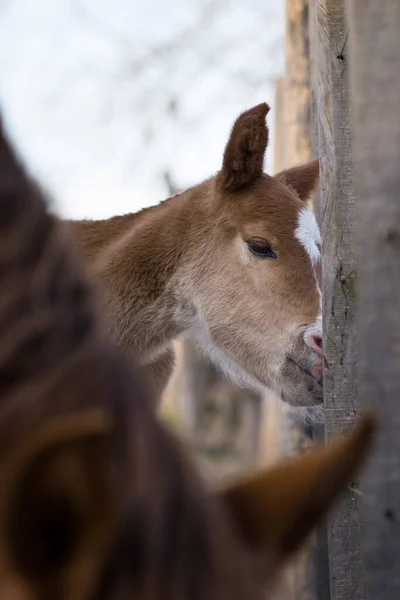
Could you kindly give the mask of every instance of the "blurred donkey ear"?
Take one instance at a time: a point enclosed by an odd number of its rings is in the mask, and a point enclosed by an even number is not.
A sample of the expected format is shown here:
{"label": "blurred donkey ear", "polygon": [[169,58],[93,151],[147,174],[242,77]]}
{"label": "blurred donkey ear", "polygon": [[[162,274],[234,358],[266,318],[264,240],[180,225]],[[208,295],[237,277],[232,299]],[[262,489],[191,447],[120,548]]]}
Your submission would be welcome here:
{"label": "blurred donkey ear", "polygon": [[107,458],[107,450],[112,427],[111,416],[101,409],[57,418],[45,424],[28,439],[10,461],[7,477],[3,479],[1,522],[1,543],[7,566],[2,575],[13,580],[17,579],[33,592],[33,597],[41,597],[50,592],[60,599],[66,598],[85,599],[99,570],[111,539],[115,516],[115,508],[110,468]]}
{"label": "blurred donkey ear", "polygon": [[331,508],[334,502],[361,465],[370,447],[375,421],[368,415],[353,433],[328,445],[314,448],[295,458],[288,459],[274,468],[259,473],[229,486],[221,492],[222,499],[232,516],[242,541],[252,549],[264,551],[279,564],[292,555]]}

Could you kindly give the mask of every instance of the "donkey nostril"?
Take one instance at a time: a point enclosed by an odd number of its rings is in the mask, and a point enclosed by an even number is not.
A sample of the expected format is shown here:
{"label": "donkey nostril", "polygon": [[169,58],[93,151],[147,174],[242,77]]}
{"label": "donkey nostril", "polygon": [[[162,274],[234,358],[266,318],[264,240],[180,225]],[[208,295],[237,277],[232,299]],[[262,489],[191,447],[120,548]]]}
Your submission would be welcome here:
{"label": "donkey nostril", "polygon": [[323,343],[322,339],[322,335],[318,332],[314,332],[309,335],[308,344],[311,349],[315,352],[320,355],[322,355]]}
{"label": "donkey nostril", "polygon": [[322,336],[320,335],[315,335],[313,336],[315,344],[320,348],[322,349]]}

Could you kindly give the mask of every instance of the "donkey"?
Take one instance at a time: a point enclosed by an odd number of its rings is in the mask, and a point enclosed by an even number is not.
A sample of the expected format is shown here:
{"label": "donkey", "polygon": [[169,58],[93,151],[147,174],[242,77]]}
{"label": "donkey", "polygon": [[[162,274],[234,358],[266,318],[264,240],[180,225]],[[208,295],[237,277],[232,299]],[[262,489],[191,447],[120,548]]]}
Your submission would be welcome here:
{"label": "donkey", "polygon": [[257,472],[216,490],[207,489],[180,443],[157,419],[142,381],[111,342],[103,329],[96,297],[65,225],[49,214],[42,194],[20,165],[0,128],[0,559],[0,597],[4,600],[103,600],[199,599],[261,600],[281,567],[303,542],[361,464],[370,443],[374,423],[368,416],[355,432],[327,448],[314,449],[271,470]]}
{"label": "donkey", "polygon": [[319,164],[317,160],[282,172],[273,177],[263,173],[263,162],[268,140],[266,118],[269,108],[267,104],[261,104],[239,116],[234,125],[224,153],[221,172],[203,183],[141,212],[99,221],[68,222],[74,238],[83,249],[92,274],[104,292],[109,323],[114,340],[137,361],[156,383],[156,394],[161,394],[171,373],[174,361],[170,342],[179,336],[190,335],[209,358],[239,385],[255,389],[272,388],[289,404],[297,406],[315,405],[322,402],[322,373],[321,296],[319,286],[321,241],[316,219],[305,203],[318,182]]}

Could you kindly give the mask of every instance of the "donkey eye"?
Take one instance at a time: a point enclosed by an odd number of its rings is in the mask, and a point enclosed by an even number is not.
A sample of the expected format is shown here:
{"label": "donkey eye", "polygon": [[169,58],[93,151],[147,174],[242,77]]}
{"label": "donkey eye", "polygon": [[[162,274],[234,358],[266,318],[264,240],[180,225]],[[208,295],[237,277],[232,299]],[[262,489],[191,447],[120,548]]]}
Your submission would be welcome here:
{"label": "donkey eye", "polygon": [[276,259],[277,257],[275,253],[270,246],[265,240],[259,239],[254,238],[247,241],[248,248],[252,254],[258,257],[263,258],[267,258]]}

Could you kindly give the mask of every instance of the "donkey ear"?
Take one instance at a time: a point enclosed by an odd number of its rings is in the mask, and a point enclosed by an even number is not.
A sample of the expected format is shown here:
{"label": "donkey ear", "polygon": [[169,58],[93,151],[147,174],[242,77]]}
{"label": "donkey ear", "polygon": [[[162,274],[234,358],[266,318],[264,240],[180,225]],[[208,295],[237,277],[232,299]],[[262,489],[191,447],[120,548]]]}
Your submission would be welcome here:
{"label": "donkey ear", "polygon": [[285,185],[291,187],[297,194],[302,201],[307,201],[319,182],[319,159],[315,159],[307,163],[284,170],[273,177]]}
{"label": "donkey ear", "polygon": [[268,129],[266,123],[266,116],[270,109],[266,102],[247,111],[240,115],[234,124],[228,143],[225,149],[221,174],[222,185],[225,190],[230,191],[236,191],[246,186],[262,174],[264,157],[268,141]]}
{"label": "donkey ear", "polygon": [[334,501],[360,466],[370,446],[375,421],[370,417],[366,417],[360,426],[348,437],[335,442],[326,447],[315,448],[270,470],[235,484],[222,491],[223,500],[230,512],[243,542],[252,549],[264,553],[272,560],[274,568],[291,556],[300,546],[331,507]]}
{"label": "donkey ear", "polygon": [[66,598],[86,598],[102,562],[111,537],[115,514],[110,471],[106,450],[112,428],[110,416],[102,410],[96,410],[86,413],[61,417],[43,426],[24,446],[12,462],[3,481],[1,521],[1,543],[7,566],[4,570],[11,581],[21,581],[38,597],[50,597],[57,590],[62,590]]}

